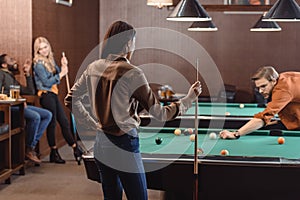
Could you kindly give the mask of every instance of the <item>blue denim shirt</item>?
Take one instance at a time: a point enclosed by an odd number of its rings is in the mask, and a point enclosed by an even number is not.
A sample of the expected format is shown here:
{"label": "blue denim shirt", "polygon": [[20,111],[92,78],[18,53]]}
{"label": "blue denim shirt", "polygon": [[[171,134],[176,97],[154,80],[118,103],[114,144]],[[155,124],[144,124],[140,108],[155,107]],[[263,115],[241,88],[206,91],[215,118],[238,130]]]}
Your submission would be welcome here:
{"label": "blue denim shirt", "polygon": [[56,64],[55,67],[57,72],[54,74],[46,69],[43,63],[39,61],[39,62],[36,63],[33,68],[34,77],[36,85],[37,90],[42,90],[51,91],[51,89],[52,85],[56,84],[60,84],[60,79],[59,74],[61,70]]}

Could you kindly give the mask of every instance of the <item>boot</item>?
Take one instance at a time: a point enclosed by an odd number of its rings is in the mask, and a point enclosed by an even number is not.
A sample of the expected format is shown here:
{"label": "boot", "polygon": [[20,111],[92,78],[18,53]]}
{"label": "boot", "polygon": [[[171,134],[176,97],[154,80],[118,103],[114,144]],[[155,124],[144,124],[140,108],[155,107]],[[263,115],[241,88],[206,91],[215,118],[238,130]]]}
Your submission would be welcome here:
{"label": "boot", "polygon": [[51,148],[50,156],[50,160],[51,164],[52,162],[60,164],[65,164],[65,160],[63,160],[59,154],[57,149],[55,149]]}
{"label": "boot", "polygon": [[76,162],[77,160],[78,165],[82,164],[81,163],[82,156],[84,153],[83,149],[78,145],[75,145],[77,146],[73,148],[73,152]]}
{"label": "boot", "polygon": [[33,148],[29,147],[26,147],[25,157],[30,160],[38,164],[40,164],[42,161],[37,157],[35,152]]}

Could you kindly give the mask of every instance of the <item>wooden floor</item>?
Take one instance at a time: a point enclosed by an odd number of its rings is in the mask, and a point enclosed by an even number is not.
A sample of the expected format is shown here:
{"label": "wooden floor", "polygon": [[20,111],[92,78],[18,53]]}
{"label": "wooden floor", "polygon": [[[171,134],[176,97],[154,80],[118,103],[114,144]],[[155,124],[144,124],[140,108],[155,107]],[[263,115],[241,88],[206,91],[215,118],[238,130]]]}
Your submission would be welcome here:
{"label": "wooden floor", "polygon": [[[99,200],[103,199],[103,196],[100,184],[87,179],[83,163],[79,166],[72,156],[72,150],[67,146],[63,146],[59,151],[64,159],[67,161],[64,165],[49,163],[49,156],[45,157],[45,158],[40,166],[31,166],[26,168],[25,175],[26,176],[14,175],[13,174],[11,184],[0,183],[0,199],[3,200]],[[159,191],[149,190],[149,199],[154,200],[161,199],[162,193]],[[122,198],[126,200],[126,197]]]}

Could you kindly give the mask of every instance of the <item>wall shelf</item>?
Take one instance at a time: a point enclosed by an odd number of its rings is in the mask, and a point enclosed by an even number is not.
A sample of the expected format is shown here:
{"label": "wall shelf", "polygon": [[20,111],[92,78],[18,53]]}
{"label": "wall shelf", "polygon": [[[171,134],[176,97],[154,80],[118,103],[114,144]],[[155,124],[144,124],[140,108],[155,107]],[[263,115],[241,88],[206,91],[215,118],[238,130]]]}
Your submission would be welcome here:
{"label": "wall shelf", "polygon": [[[11,175],[18,171],[20,175],[24,175],[25,173],[24,165],[25,161],[25,144],[24,121],[24,101],[13,101],[11,102],[0,102],[0,112],[3,112],[3,118],[0,120],[4,120],[1,123],[9,125],[7,133],[5,130],[0,136],[0,181],[4,181],[5,183],[10,184],[11,182]],[[18,115],[14,116],[12,121],[12,117],[11,107],[14,106],[19,107],[18,111]],[[14,126],[16,127],[12,127],[12,122],[17,121],[19,122]]]}
{"label": "wall shelf", "polygon": [[252,12],[250,11],[257,12],[264,12],[269,10],[272,6],[273,5],[202,5],[206,11],[217,12],[233,11],[242,12]]}

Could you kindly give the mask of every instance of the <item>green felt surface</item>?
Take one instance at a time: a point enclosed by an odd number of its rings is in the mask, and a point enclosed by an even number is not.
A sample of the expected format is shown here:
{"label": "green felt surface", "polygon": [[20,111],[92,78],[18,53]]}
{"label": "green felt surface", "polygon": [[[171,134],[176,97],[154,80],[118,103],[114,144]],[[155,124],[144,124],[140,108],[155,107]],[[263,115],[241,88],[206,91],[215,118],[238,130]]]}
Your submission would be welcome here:
{"label": "green felt surface", "polygon": [[[206,129],[199,129],[198,142],[198,147],[203,149],[205,155],[220,155],[220,150],[225,149],[229,151],[230,156],[239,156],[262,157],[281,157],[291,159],[300,159],[300,131],[283,131],[283,136],[285,139],[285,143],[280,146],[277,142],[278,136],[269,136],[270,131],[262,130],[256,131],[237,140],[225,140],[221,139],[213,140],[209,139],[209,135],[212,131],[218,134],[220,130]],[[140,131],[140,148],[142,153],[169,154],[193,154],[194,150],[194,142],[191,142],[189,137],[182,134],[179,136],[173,135],[174,128],[142,128]],[[164,140],[159,146],[155,142],[155,138],[160,137]]]}
{"label": "green felt surface", "polygon": [[[244,104],[244,108],[240,108],[240,104],[236,103],[198,103],[198,111],[199,115],[219,116],[223,116],[226,115],[226,112],[230,112],[230,116],[252,116],[255,114],[264,110],[264,108],[258,107],[257,108],[257,104]],[[186,115],[194,115],[195,111],[195,104],[193,104],[193,106],[187,110]]]}

